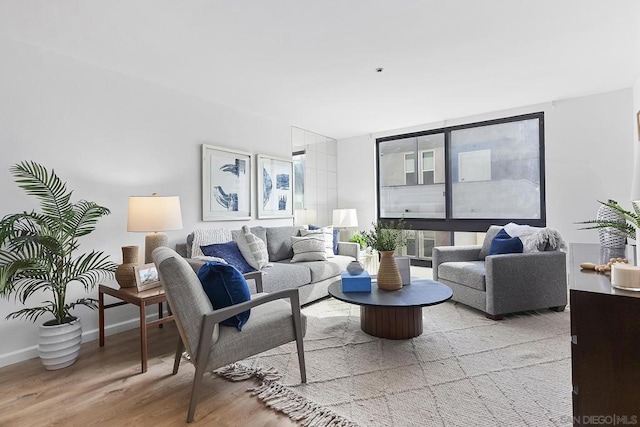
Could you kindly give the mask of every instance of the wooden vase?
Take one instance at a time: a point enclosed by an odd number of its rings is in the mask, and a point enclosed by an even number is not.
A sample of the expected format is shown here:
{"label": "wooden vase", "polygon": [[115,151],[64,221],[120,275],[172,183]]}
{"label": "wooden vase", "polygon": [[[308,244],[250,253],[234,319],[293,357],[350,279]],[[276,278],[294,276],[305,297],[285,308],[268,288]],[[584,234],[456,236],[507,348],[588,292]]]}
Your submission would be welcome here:
{"label": "wooden vase", "polygon": [[115,275],[116,280],[121,287],[135,287],[136,285],[134,267],[138,265],[138,259],[139,255],[138,246],[126,246],[122,247],[123,263],[116,268]]}
{"label": "wooden vase", "polygon": [[381,257],[377,277],[377,285],[380,289],[392,291],[401,289],[403,285],[401,275],[394,256],[394,251],[380,251]]}

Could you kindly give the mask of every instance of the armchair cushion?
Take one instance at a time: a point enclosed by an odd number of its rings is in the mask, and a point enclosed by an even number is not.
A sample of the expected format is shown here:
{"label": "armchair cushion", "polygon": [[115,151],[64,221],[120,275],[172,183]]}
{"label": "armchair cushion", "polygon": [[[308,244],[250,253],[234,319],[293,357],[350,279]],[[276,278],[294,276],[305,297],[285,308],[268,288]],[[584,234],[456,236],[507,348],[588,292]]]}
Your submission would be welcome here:
{"label": "armchair cushion", "polygon": [[[214,261],[209,261],[202,266],[198,273],[198,277],[211,303],[214,310],[249,301],[251,297],[247,283],[244,277],[237,269],[230,265],[221,263]],[[220,322],[223,325],[230,326],[234,326],[240,331],[248,320],[250,315],[250,309]]]}
{"label": "armchair cushion", "polygon": [[230,242],[212,244],[200,247],[205,255],[224,259],[228,264],[233,266],[241,272],[239,273],[247,273],[255,270],[252,266],[248,264],[239,249],[237,243],[233,241],[228,241]]}
{"label": "armchair cushion", "polygon": [[443,279],[470,287],[482,291],[486,290],[485,261],[466,261],[464,262],[448,262],[438,265],[438,275],[439,279]]}
{"label": "armchair cushion", "polygon": [[519,237],[511,237],[505,229],[501,229],[496,235],[492,241],[490,246],[490,250],[489,255],[493,255],[513,253],[523,253],[523,244]]}

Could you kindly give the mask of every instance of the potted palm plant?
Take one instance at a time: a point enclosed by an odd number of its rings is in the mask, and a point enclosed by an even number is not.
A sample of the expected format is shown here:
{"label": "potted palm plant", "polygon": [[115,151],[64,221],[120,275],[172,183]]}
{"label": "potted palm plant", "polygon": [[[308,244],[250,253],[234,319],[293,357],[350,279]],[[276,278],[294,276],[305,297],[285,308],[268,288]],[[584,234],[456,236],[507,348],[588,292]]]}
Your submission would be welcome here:
{"label": "potted palm plant", "polygon": [[51,316],[40,328],[39,339],[39,353],[45,367],[50,370],[63,368],[74,363],[79,352],[81,340],[81,329],[80,320],[69,313],[79,304],[94,309],[98,307],[95,298],[80,298],[71,302],[67,300],[68,287],[80,286],[89,291],[102,279],[112,276],[117,265],[109,260],[107,255],[100,251],[78,254],[79,238],[93,232],[98,219],[110,213],[109,209],[83,199],[73,204],[70,200],[72,193],[54,172],[35,162],[22,162],[11,167],[10,171],[19,187],[39,200],[40,212],[23,212],[4,216],[0,222],[0,295],[8,299],[12,296],[26,306],[31,297],[48,298],[39,306],[23,308],[8,315],[6,319],[17,318],[33,321],[46,314]]}
{"label": "potted palm plant", "polygon": [[380,252],[380,263],[377,276],[377,284],[380,289],[389,290],[398,290],[402,288],[402,279],[395,260],[394,254],[396,249],[407,244],[407,237],[404,231],[405,226],[404,217],[397,221],[390,221],[385,224],[379,221],[372,223],[374,228],[369,231],[365,231],[361,233],[365,240],[367,245]]}

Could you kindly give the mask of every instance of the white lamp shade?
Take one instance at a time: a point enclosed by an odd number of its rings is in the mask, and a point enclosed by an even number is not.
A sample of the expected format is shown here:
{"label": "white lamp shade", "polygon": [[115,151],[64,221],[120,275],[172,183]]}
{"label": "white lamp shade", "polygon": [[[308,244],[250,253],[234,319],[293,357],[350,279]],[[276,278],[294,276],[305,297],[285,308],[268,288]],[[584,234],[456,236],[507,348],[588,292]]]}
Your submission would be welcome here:
{"label": "white lamp shade", "polygon": [[333,227],[343,228],[356,227],[358,226],[357,215],[356,209],[334,209],[333,212],[333,219],[332,223]]}
{"label": "white lamp shade", "polygon": [[129,198],[128,220],[127,225],[127,231],[140,232],[159,232],[173,230],[179,230],[183,228],[179,197],[177,196],[133,196]]}

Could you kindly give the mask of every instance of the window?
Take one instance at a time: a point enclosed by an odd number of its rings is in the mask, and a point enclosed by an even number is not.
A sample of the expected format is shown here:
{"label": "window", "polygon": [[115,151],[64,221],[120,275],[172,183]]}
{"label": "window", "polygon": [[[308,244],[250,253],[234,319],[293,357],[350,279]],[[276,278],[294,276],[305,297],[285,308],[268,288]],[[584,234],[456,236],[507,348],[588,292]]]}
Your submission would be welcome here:
{"label": "window", "polygon": [[[404,218],[413,231],[468,231],[483,232],[492,224],[505,224],[511,221],[536,226],[546,226],[544,171],[544,113],[534,113],[525,115],[477,123],[382,138],[377,140],[378,182],[378,215],[381,220]],[[406,255],[429,258],[435,241],[434,236],[416,234]]]}
{"label": "window", "polygon": [[300,210],[305,208],[304,200],[305,174],[306,158],[305,151],[299,151],[293,153],[294,182],[294,191],[293,195],[294,199],[294,209]]}

